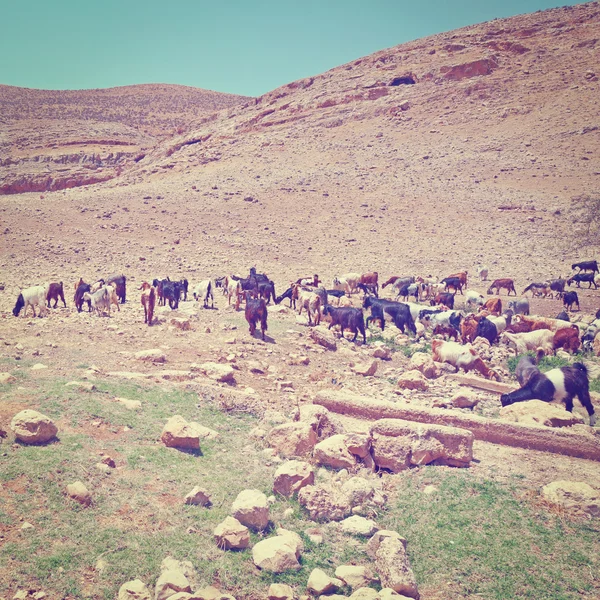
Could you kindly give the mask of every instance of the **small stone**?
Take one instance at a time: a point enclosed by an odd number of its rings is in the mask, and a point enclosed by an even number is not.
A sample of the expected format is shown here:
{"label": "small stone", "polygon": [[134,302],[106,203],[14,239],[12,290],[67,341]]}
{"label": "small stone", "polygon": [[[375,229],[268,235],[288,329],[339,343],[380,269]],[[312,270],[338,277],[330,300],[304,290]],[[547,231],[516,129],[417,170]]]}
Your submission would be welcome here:
{"label": "small stone", "polygon": [[211,505],[211,498],[210,494],[200,487],[196,486],[186,495],[184,502],[188,505],[197,505],[201,506],[206,507]]}
{"label": "small stone", "polygon": [[92,497],[90,493],[86,487],[82,482],[78,481],[71,484],[67,485],[67,493],[71,498],[79,503],[83,506],[90,506],[92,502]]}
{"label": "small stone", "polygon": [[249,529],[233,517],[229,516],[214,529],[213,534],[216,543],[218,547],[224,550],[237,550],[247,548],[250,544],[250,538]]}

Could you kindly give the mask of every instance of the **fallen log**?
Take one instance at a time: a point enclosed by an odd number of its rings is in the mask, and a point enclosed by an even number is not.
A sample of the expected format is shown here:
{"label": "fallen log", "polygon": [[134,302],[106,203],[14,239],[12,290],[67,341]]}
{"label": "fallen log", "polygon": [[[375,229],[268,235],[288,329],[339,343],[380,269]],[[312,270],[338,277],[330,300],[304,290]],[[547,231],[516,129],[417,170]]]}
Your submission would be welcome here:
{"label": "fallen log", "polygon": [[446,425],[470,430],[474,434],[475,439],[503,445],[545,451],[574,457],[600,461],[600,436],[590,429],[588,434],[583,426],[578,426],[578,431],[541,427],[485,418],[444,409],[418,409],[406,404],[380,400],[339,391],[321,390],[314,398],[313,403],[324,407],[333,412],[374,420],[388,418],[427,423]]}

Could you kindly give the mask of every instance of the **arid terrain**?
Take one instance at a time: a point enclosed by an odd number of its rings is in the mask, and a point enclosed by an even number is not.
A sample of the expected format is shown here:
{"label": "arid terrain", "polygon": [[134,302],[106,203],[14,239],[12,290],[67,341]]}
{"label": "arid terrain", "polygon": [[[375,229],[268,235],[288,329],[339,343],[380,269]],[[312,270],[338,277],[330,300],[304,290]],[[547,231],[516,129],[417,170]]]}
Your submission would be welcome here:
{"label": "arid terrain", "polygon": [[[249,336],[243,310],[236,312],[218,291],[212,311],[189,299],[176,311],[160,307],[154,326],[145,326],[137,288],[156,277],[188,278],[191,288],[201,280],[233,273],[245,276],[252,265],[272,278],[280,295],[292,280],[318,273],[329,289],[333,277],[344,273],[378,271],[381,282],[393,275],[446,276],[462,269],[470,272],[470,288],[485,293],[489,283],[477,280],[477,265],[489,266],[489,279],[512,277],[519,293],[531,282],[572,275],[571,263],[600,258],[600,242],[582,247],[570,209],[577,197],[600,194],[600,4],[594,2],[481,24],[399,45],[251,99],[177,86],[155,85],[74,92],[53,92],[0,86],[0,370],[27,374],[0,399],[0,428],[10,432],[0,447],[0,463],[16,452],[8,425],[17,411],[38,406],[51,381],[133,381],[142,385],[202,394],[209,386],[214,402],[226,411],[262,417],[268,409],[289,416],[296,407],[310,403],[319,390],[342,390],[381,400],[405,401],[423,409],[437,406],[462,388],[449,374],[430,382],[428,391],[398,390],[397,378],[408,368],[411,346],[392,325],[383,341],[395,347],[391,360],[380,360],[374,377],[357,376],[352,367],[371,361],[378,329],[372,328],[368,345],[339,340],[336,353],[315,344],[303,316],[298,319],[286,301],[270,310],[267,342]],[[473,477],[508,482],[520,476],[522,489],[533,495],[552,480],[569,479],[600,487],[599,462],[476,441]],[[128,299],[110,318],[75,311],[72,289],[80,277],[89,282],[116,272],[127,275]],[[11,313],[20,289],[47,281],[63,281],[67,303],[42,319],[16,318]],[[129,443],[123,429],[93,415],[56,419],[61,431],[88,436],[94,451],[104,448],[117,453]],[[0,491],[0,542],[19,542],[12,519],[25,518],[12,501],[17,479]],[[192,366],[211,361],[234,366],[235,384],[211,383]],[[90,564],[82,594],[58,596],[37,581],[30,584],[52,598],[101,597],[102,577]],[[441,580],[420,590],[422,600],[472,597],[465,589]],[[600,307],[600,290],[578,289],[582,309],[573,318],[587,324]],[[479,390],[478,415],[496,419],[500,407],[497,393]],[[0,562],[0,598],[10,598],[27,583],[20,574],[17,585]],[[532,299],[534,314],[554,317],[563,308],[560,299]],[[597,556],[579,598],[600,598]],[[493,351],[485,358],[497,364],[502,382],[513,383],[503,351]],[[139,361],[134,353],[158,347],[166,354],[164,365]],[[600,362],[589,357],[590,377],[600,377]],[[260,439],[246,459],[264,459]],[[96,480],[98,494],[111,495],[111,487]],[[164,508],[164,499],[150,493],[148,502]],[[225,505],[234,499],[240,485],[234,481]],[[118,477],[136,476],[130,462]],[[164,422],[156,423],[156,441]],[[575,412],[588,418],[576,402]]]}

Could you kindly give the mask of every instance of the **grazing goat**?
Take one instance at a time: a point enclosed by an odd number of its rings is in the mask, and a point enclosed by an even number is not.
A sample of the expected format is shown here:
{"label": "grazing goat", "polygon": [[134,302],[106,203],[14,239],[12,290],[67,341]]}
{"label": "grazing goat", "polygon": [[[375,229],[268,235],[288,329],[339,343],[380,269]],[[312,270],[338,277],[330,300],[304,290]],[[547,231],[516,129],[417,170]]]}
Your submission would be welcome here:
{"label": "grazing goat", "polygon": [[513,314],[517,314],[530,315],[530,306],[529,301],[526,297],[521,299],[512,301],[509,301],[508,305],[509,309],[513,311]]}
{"label": "grazing goat", "polygon": [[302,286],[307,286],[318,287],[321,282],[321,281],[316,273],[312,278],[302,278],[299,279],[294,282]]}
{"label": "grazing goat", "polygon": [[52,300],[54,300],[54,304],[53,308],[57,308],[58,300],[61,299],[65,308],[66,308],[66,304],[64,296],[63,287],[63,282],[57,283],[50,283],[46,297],[48,309]]}
{"label": "grazing goat", "polygon": [[469,343],[474,341],[477,335],[477,329],[479,324],[478,319],[475,315],[470,314],[465,317],[460,324],[461,338],[463,344]]}
{"label": "grazing goat", "polygon": [[156,293],[156,288],[147,282],[143,282],[139,289],[142,290],[141,303],[144,309],[144,322],[151,326],[152,324],[157,294]]}
{"label": "grazing goat", "polygon": [[597,260],[592,261],[584,261],[579,263],[575,263],[571,265],[572,271],[576,268],[578,269],[578,273],[582,271],[590,271],[593,273],[600,273],[600,269],[599,271]]}
{"label": "grazing goat", "polygon": [[228,306],[232,305],[231,304],[231,299],[235,297],[235,311],[239,310],[240,299],[242,292],[242,287],[240,281],[233,278],[233,276],[228,276],[225,280],[224,288],[225,294],[228,299]]}
{"label": "grazing goat", "polygon": [[466,292],[465,297],[465,307],[476,307],[481,306],[485,303],[485,299],[483,295],[477,292],[471,290]]}
{"label": "grazing goat", "polygon": [[254,336],[257,322],[260,321],[261,332],[263,342],[265,339],[265,333],[267,330],[267,321],[268,311],[265,300],[262,298],[254,299],[249,291],[245,291],[245,300],[246,304],[245,309],[245,317],[249,325],[249,331],[251,336]]}
{"label": "grazing goat", "polygon": [[126,303],[126,279],[125,275],[112,275],[105,280],[106,284],[114,286],[118,298],[121,303]]}
{"label": "grazing goat", "polygon": [[344,330],[349,329],[354,335],[351,341],[355,342],[359,331],[363,337],[363,344],[367,343],[366,339],[365,324],[362,309],[349,307],[337,308],[327,305],[324,309],[324,315],[330,316],[331,320],[329,327],[330,330],[334,325],[339,325],[341,330],[341,336],[344,337]]}
{"label": "grazing goat", "polygon": [[382,288],[383,290],[386,286],[395,284],[398,280],[402,280],[402,284],[401,285],[413,283],[415,282],[415,277],[414,277],[413,277],[391,276],[387,281],[382,284]]}
{"label": "grazing goat", "polygon": [[333,280],[333,289],[343,289],[348,296],[357,291],[358,285],[361,281],[361,275],[358,273],[348,273],[339,277],[335,277]]}
{"label": "grazing goat", "polygon": [[589,392],[589,380],[587,370],[584,364],[580,363],[553,369],[545,373],[540,372],[531,356],[522,356],[519,362],[518,369],[524,382],[521,388],[513,392],[501,395],[501,405],[505,407],[517,402],[535,399],[547,402],[563,402],[568,413],[573,411],[573,400],[576,395],[580,402],[588,412],[591,428],[596,424],[596,416]]}
{"label": "grazing goat", "polygon": [[496,289],[496,295],[499,295],[501,288],[507,289],[507,291],[509,296],[512,291],[516,297],[516,292],[513,279],[505,278],[503,279],[497,279],[493,281],[487,292],[488,296],[492,294],[494,289]]}
{"label": "grazing goat", "polygon": [[598,289],[598,286],[595,281],[594,274],[592,273],[578,273],[567,280],[567,285],[571,286],[574,281],[580,289],[580,283],[589,282],[588,289],[590,289],[592,285],[594,285],[594,289]]}
{"label": "grazing goat", "polygon": [[532,294],[532,297],[537,296],[541,296],[546,297],[551,294],[552,291],[548,282],[538,283],[534,283],[536,282],[530,284],[523,290],[522,295],[524,296],[529,290]]}
{"label": "grazing goat", "polygon": [[582,348],[584,352],[592,352],[595,338],[600,332],[600,317],[597,317],[586,329],[583,335],[581,340],[582,344]]}
{"label": "grazing goat", "polygon": [[573,305],[576,304],[577,306],[577,310],[580,310],[580,307],[577,292],[573,291],[570,291],[563,294],[563,305],[568,312],[569,310],[573,311]]}
{"label": "grazing goat", "polygon": [[454,341],[458,341],[459,332],[453,327],[448,325],[444,325],[438,324],[433,329],[432,335],[441,335],[445,339],[453,339]]}
{"label": "grazing goat", "polygon": [[416,327],[409,307],[405,304],[393,301],[378,299],[371,296],[366,296],[363,302],[363,308],[371,308],[371,315],[365,320],[368,327],[370,321],[379,320],[383,332],[385,325],[385,314],[389,316],[396,327],[405,333],[405,327],[411,332],[416,335]]}
{"label": "grazing goat", "polygon": [[358,283],[357,286],[366,295],[370,294],[375,296],[378,297],[378,286],[371,284]]}
{"label": "grazing goat", "polygon": [[502,314],[502,302],[500,298],[494,298],[486,301],[482,308],[490,313],[490,314],[498,316],[498,315]]}
{"label": "grazing goat", "polygon": [[293,297],[293,291],[292,287],[289,287],[286,291],[275,299],[275,304],[278,304],[282,302],[286,298],[290,300],[290,308],[296,308],[295,300]]}
{"label": "grazing goat", "polygon": [[111,313],[110,307],[111,303],[110,292],[107,287],[102,287],[94,293],[86,292],[83,295],[83,299],[91,303],[92,312],[94,309],[99,316],[103,316],[105,310],[108,311],[109,318]]}
{"label": "grazing goat", "polygon": [[487,378],[494,378],[499,382],[499,376],[495,371],[489,368],[477,354],[475,350],[469,345],[462,345],[454,342],[439,340],[432,340],[432,350],[433,360],[437,362],[449,363],[454,366],[459,370],[462,368],[466,373],[474,369]]}
{"label": "grazing goat", "polygon": [[313,326],[313,315],[314,317],[314,325],[319,325],[321,318],[321,299],[319,295],[312,291],[302,287],[297,284],[292,284],[292,297],[299,306],[299,316],[304,308],[306,310],[308,317],[308,324]]}
{"label": "grazing goat", "polygon": [[460,292],[462,296],[463,292],[462,289],[464,285],[462,281],[459,277],[446,277],[448,278],[442,279],[441,283],[445,285],[444,291],[449,292],[451,288],[455,293]]}
{"label": "grazing goat", "polygon": [[515,350],[517,355],[530,351],[535,351],[539,348],[543,349],[544,354],[550,355],[554,353],[554,332],[546,329],[542,329],[525,333],[513,334],[505,331],[500,337],[500,341]]}
{"label": "grazing goat", "polygon": [[[85,300],[83,296],[87,292],[91,292],[91,286],[83,281],[80,277],[80,280],[76,287],[74,298],[74,303],[76,307],[78,312],[82,311],[83,304]],[[91,302],[87,299],[88,305],[88,312],[91,312]]]}
{"label": "grazing goat", "polygon": [[200,301],[202,299],[204,309],[208,308],[208,304],[209,298],[211,303],[211,308],[214,308],[213,283],[209,278],[198,283],[194,288],[192,293],[193,297],[196,301]]}
{"label": "grazing goat", "polygon": [[17,299],[15,306],[12,311],[14,316],[17,318],[22,308],[23,310],[23,317],[26,317],[28,307],[31,306],[33,314],[33,317],[36,317],[35,307],[39,306],[39,317],[47,313],[46,301],[49,285],[44,283],[43,285],[33,286],[25,289],[21,291]]}
{"label": "grazing goat", "polygon": [[451,293],[440,293],[435,296],[435,298],[430,301],[431,306],[442,305],[450,309],[454,308],[455,295]]}
{"label": "grazing goat", "polygon": [[579,328],[574,324],[571,329],[561,329],[555,332],[553,340],[553,346],[555,351],[561,348],[568,352],[575,353],[579,350],[581,343],[579,339]]}
{"label": "grazing goat", "polygon": [[167,300],[172,311],[178,308],[179,303],[181,296],[181,281],[162,281],[162,294],[163,304],[166,305]]}
{"label": "grazing goat", "polygon": [[469,287],[467,285],[468,277],[468,273],[469,272],[465,271],[464,272],[460,272],[449,275],[447,278],[448,279],[458,278],[460,280],[463,287],[465,288]]}
{"label": "grazing goat", "polygon": [[269,304],[272,296],[274,302],[277,303],[276,298],[275,285],[273,281],[263,281],[258,283],[257,288],[257,293],[258,297],[265,299],[266,303]]}
{"label": "grazing goat", "polygon": [[514,321],[517,322],[527,322],[532,324],[531,331],[534,331],[540,329],[550,329],[554,331],[565,328],[569,328],[572,324],[569,322],[551,318],[538,316],[534,317],[523,315],[516,315]]}
{"label": "grazing goat", "polygon": [[557,320],[570,321],[570,318],[568,314],[565,310],[564,310],[560,312],[556,317]]}
{"label": "grazing goat", "polygon": [[374,293],[377,297],[379,291],[378,276],[378,272],[370,272],[361,274],[359,283],[363,285],[368,286],[374,289]]}
{"label": "grazing goat", "polygon": [[566,279],[560,279],[551,280],[549,283],[550,290],[555,293],[554,296],[556,298],[561,298],[564,293],[566,283]]}
{"label": "grazing goat", "polygon": [[486,339],[492,345],[495,343],[498,337],[498,330],[495,323],[490,319],[484,317],[479,320],[475,333],[475,339],[478,337],[482,337]]}

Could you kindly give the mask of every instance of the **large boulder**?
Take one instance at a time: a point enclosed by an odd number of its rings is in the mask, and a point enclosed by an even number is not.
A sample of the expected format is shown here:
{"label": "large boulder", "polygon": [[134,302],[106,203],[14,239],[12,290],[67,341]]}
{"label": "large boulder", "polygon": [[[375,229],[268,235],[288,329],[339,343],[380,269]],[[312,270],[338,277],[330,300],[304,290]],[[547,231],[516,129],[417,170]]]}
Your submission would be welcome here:
{"label": "large boulder", "polygon": [[343,532],[351,535],[364,536],[371,536],[378,530],[378,526],[374,521],[358,515],[354,515],[341,521],[341,527]]}
{"label": "large boulder", "polygon": [[292,422],[283,424],[275,427],[270,431],[267,437],[267,441],[270,447],[275,449],[281,455],[287,457],[300,457],[311,456],[314,448],[318,441],[317,434],[313,426],[307,423],[301,422]]}
{"label": "large boulder", "polygon": [[155,600],[166,600],[171,597],[180,592],[184,592],[191,593],[192,589],[189,581],[185,574],[180,569],[171,569],[167,570],[163,570],[156,583],[155,590]]}
{"label": "large boulder", "polygon": [[409,363],[409,370],[417,370],[423,374],[428,379],[433,379],[439,376],[439,372],[437,366],[430,355],[423,352],[415,352],[412,356]]}
{"label": "large boulder", "polygon": [[343,426],[327,408],[314,404],[308,404],[300,407],[296,412],[294,416],[294,421],[300,421],[304,423],[309,424],[313,427],[317,434],[319,440],[326,438],[339,433],[343,433]]}
{"label": "large boulder", "polygon": [[274,573],[281,573],[290,570],[298,570],[302,567],[298,561],[300,555],[301,547],[293,536],[287,535],[278,535],[262,540],[253,547],[252,552],[254,564],[260,569]]}
{"label": "large boulder", "polygon": [[404,544],[400,539],[393,537],[386,537],[381,542],[376,552],[375,564],[375,568],[380,577],[382,587],[391,588],[396,592],[408,597],[418,599],[419,595],[416,580],[413,572],[411,568]]}
{"label": "large boulder", "polygon": [[224,550],[235,550],[247,548],[250,544],[250,538],[249,529],[233,517],[229,516],[215,528],[213,532],[214,539],[218,547]]}
{"label": "large boulder", "polygon": [[563,508],[570,513],[579,515],[583,514],[595,517],[600,517],[600,492],[584,482],[562,481],[556,481],[548,484],[542,489],[542,494],[546,500]]}
{"label": "large boulder", "polygon": [[161,441],[168,447],[192,450],[199,450],[200,446],[200,439],[213,439],[218,436],[218,433],[195,422],[187,422],[181,415],[175,415],[168,420],[161,434]]}
{"label": "large boulder", "polygon": [[322,569],[314,568],[310,575],[307,584],[307,589],[311,592],[318,596],[330,594],[343,585],[343,582],[338,579],[332,578],[325,573]]}
{"label": "large boulder", "polygon": [[371,425],[372,452],[375,463],[381,468],[386,468],[396,472],[401,471],[412,465],[436,464],[463,467],[469,465],[472,459],[473,434],[468,430],[445,426],[410,422],[398,419],[382,419]]}
{"label": "large boulder", "polygon": [[298,496],[298,502],[309,512],[311,520],[324,520],[339,521],[348,515],[351,510],[348,500],[343,494],[336,494],[319,486],[306,486],[299,491]]}
{"label": "large boulder", "polygon": [[232,366],[230,365],[211,362],[206,362],[198,366],[198,370],[203,373],[207,377],[218,382],[230,382],[234,381],[235,372]]}
{"label": "large boulder", "polygon": [[346,445],[346,436],[342,434],[336,434],[320,442],[315,446],[313,456],[319,464],[336,469],[340,469],[344,468],[351,469],[356,465],[356,461],[354,457],[349,451]]}
{"label": "large boulder", "polygon": [[118,600],[151,600],[151,593],[145,584],[140,579],[134,579],[136,580],[129,581],[123,584],[120,588],[118,594]]}
{"label": "large boulder", "polygon": [[276,470],[273,488],[274,492],[288,498],[292,496],[305,486],[314,484],[314,469],[309,463],[301,461],[292,460],[284,463]]}
{"label": "large boulder", "polygon": [[342,486],[342,492],[347,499],[352,508],[366,504],[372,504],[376,506],[383,506],[385,503],[385,497],[381,489],[381,480],[373,481],[361,477],[355,476],[344,482]]}
{"label": "large boulder", "polygon": [[550,427],[562,427],[585,423],[582,418],[568,411],[561,405],[552,404],[539,400],[530,400],[528,401],[520,402],[504,407],[500,409],[500,418],[504,420],[533,425],[537,426],[542,425]]}
{"label": "large boulder", "polygon": [[368,567],[355,565],[341,565],[336,569],[335,574],[336,578],[340,579],[347,585],[354,589],[358,589],[368,586],[376,580],[371,571]]}
{"label": "large boulder", "polygon": [[136,352],[134,356],[136,359],[148,362],[159,363],[164,363],[167,359],[166,354],[162,350],[158,349],[150,349]]}
{"label": "large boulder", "polygon": [[419,371],[415,369],[402,373],[398,379],[397,386],[402,389],[422,391],[426,391],[429,389],[429,385],[425,376]]}
{"label": "large boulder", "polygon": [[57,427],[51,419],[45,415],[35,410],[26,409],[16,414],[11,421],[10,426],[15,435],[17,440],[27,444],[44,444],[55,438],[58,431]]}
{"label": "large boulder", "polygon": [[295,600],[295,595],[293,589],[290,585],[278,583],[274,583],[270,585],[268,590],[267,595],[268,600]]}
{"label": "large boulder", "polygon": [[268,527],[269,521],[269,509],[266,495],[258,490],[242,490],[238,495],[231,508],[232,514],[242,524],[256,531],[263,531]]}

